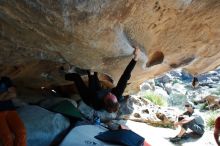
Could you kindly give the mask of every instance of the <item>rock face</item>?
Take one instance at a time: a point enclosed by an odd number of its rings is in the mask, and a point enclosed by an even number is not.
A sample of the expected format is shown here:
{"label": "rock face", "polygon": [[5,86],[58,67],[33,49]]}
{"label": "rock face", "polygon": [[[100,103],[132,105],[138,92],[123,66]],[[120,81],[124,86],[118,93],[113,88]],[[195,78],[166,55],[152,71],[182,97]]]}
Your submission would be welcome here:
{"label": "rock face", "polygon": [[142,57],[133,72],[127,91],[134,91],[140,83],[147,79],[152,78],[172,69],[184,67],[188,71],[194,75],[206,72],[215,68],[220,65],[220,1],[216,0],[205,0],[201,1],[185,0],[171,0],[167,1],[161,0],[113,0],[98,0],[94,1],[80,0],[37,0],[35,1],[27,0],[14,1],[0,0],[0,75],[10,75],[20,86],[36,88],[50,84],[64,83],[63,79],[58,72],[58,67],[69,64],[80,68],[91,69],[102,73],[106,73],[113,77],[116,84],[126,65],[130,61],[133,50],[132,45],[139,46],[142,50]]}

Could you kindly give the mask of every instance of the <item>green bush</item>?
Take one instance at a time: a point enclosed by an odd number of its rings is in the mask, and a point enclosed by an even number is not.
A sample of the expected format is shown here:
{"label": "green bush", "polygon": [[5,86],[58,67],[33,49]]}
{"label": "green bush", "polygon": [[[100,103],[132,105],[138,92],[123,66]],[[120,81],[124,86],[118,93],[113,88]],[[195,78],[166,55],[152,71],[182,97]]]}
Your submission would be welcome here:
{"label": "green bush", "polygon": [[143,96],[145,98],[149,100],[156,105],[162,106],[166,106],[167,104],[167,103],[164,99],[164,98],[159,95],[156,94],[152,92],[145,92]]}
{"label": "green bush", "polygon": [[208,117],[206,121],[207,127],[207,128],[212,129],[214,128],[216,118],[218,117],[218,113],[216,112],[211,112]]}

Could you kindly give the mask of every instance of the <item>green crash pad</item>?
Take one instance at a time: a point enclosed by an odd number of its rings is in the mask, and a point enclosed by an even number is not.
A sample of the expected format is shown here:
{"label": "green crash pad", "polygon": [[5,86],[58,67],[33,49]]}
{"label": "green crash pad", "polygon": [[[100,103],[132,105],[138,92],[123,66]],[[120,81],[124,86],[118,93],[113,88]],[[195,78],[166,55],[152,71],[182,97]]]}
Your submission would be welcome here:
{"label": "green crash pad", "polygon": [[62,101],[55,105],[51,108],[52,111],[63,114],[67,116],[73,117],[81,119],[83,118],[83,116],[80,112],[70,101],[67,100],[63,100],[65,101]]}

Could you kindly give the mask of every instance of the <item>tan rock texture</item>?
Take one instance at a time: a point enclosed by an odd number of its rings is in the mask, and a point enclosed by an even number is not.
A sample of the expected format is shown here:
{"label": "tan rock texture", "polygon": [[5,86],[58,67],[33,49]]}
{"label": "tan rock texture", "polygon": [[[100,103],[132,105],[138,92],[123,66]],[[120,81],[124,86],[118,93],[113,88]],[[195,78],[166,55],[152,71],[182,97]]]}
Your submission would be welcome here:
{"label": "tan rock texture", "polygon": [[59,67],[63,65],[70,64],[85,69],[92,69],[101,73],[107,73],[114,79],[114,83],[117,83],[118,79],[131,58],[133,50],[132,46],[135,45],[141,48],[142,52],[142,56],[133,73],[126,91],[134,92],[138,87],[139,83],[173,69],[182,67],[194,75],[200,74],[213,69],[220,65],[220,0],[112,0],[97,0],[93,1],[87,0],[0,0],[0,75],[8,75],[12,77],[19,86],[38,88],[47,84],[57,84],[66,83],[58,72]]}

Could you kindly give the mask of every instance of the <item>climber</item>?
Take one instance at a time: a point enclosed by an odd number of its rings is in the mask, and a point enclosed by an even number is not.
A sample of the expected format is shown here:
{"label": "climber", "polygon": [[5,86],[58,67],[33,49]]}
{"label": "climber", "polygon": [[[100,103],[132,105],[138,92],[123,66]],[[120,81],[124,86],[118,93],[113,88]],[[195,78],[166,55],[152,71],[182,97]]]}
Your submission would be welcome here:
{"label": "climber", "polygon": [[127,66],[119,80],[116,87],[109,89],[102,89],[97,75],[97,72],[91,73],[88,69],[87,74],[88,72],[89,83],[88,88],[85,84],[82,79],[80,75],[76,73],[68,73],[64,76],[66,80],[74,81],[81,97],[84,102],[88,105],[96,110],[100,110],[104,109],[108,112],[112,113],[118,111],[119,107],[119,102],[123,99],[122,95],[126,87],[128,79],[129,81],[131,74],[131,73],[136,64],[136,63],[139,58],[141,53],[139,48],[133,48],[135,49],[133,53],[134,57],[133,58]]}

